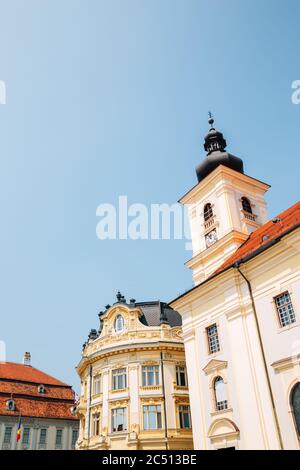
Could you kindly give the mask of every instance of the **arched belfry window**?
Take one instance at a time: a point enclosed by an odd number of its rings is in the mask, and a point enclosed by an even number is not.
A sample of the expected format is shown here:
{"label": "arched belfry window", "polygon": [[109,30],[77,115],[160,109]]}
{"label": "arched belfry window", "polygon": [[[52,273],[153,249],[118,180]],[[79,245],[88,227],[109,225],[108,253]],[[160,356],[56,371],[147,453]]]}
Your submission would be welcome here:
{"label": "arched belfry window", "polygon": [[213,213],[212,205],[210,203],[206,203],[208,204],[205,204],[204,209],[204,220],[205,222],[209,220],[213,217],[214,214]]}
{"label": "arched belfry window", "polygon": [[300,382],[298,382],[293,388],[291,392],[291,397],[290,399],[291,407],[293,414],[295,422],[296,430],[299,437],[300,437]]}
{"label": "arched belfry window", "polygon": [[228,402],[227,395],[226,386],[222,377],[218,376],[214,381],[214,390],[215,400],[216,410],[220,411],[228,408]]}
{"label": "arched belfry window", "polygon": [[252,209],[251,204],[248,198],[244,197],[241,198],[242,206],[243,210],[248,213],[252,214]]}

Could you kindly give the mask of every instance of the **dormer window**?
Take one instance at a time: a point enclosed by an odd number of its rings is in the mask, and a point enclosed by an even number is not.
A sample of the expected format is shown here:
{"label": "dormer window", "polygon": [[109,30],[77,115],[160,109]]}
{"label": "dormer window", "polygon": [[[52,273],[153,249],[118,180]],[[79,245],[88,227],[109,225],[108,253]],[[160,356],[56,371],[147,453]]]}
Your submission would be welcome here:
{"label": "dormer window", "polygon": [[213,216],[214,215],[213,212],[212,205],[210,203],[206,203],[204,207],[204,221],[206,222],[210,220]]}
{"label": "dormer window", "polygon": [[38,393],[40,394],[44,394],[45,392],[45,388],[43,384],[40,384],[38,387]]}
{"label": "dormer window", "polygon": [[16,407],[15,405],[15,401],[12,399],[10,399],[6,401],[6,409],[9,411],[15,411]]}
{"label": "dormer window", "polygon": [[252,209],[251,204],[248,198],[244,197],[241,198],[242,206],[243,211],[249,214],[252,214]]}
{"label": "dormer window", "polygon": [[122,315],[117,315],[116,319],[115,320],[115,330],[116,332],[120,332],[124,330],[124,319]]}

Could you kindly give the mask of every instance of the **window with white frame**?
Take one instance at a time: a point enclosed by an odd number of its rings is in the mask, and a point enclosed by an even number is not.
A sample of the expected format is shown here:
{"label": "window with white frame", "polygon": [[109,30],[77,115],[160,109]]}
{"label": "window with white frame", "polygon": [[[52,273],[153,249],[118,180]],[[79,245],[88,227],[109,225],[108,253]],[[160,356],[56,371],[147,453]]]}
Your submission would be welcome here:
{"label": "window with white frame", "polygon": [[127,429],[127,407],[122,407],[124,408],[120,408],[112,409],[112,432],[119,432],[126,431]]}
{"label": "window with white frame", "polygon": [[23,428],[22,439],[22,444],[25,445],[29,445],[30,439],[30,429],[29,427],[25,427]]}
{"label": "window with white frame", "polygon": [[55,447],[58,449],[62,448],[62,442],[63,434],[63,430],[61,429],[57,429],[56,432]]}
{"label": "window with white frame", "polygon": [[144,430],[150,430],[161,429],[162,427],[162,422],[161,405],[146,405],[144,406],[143,407],[143,426]]}
{"label": "window with white frame", "polygon": [[215,353],[220,351],[220,346],[218,333],[218,329],[216,324],[213,324],[206,329],[207,334],[208,346],[210,355],[211,354]]}
{"label": "window with white frame", "polygon": [[114,390],[118,390],[123,389],[127,387],[127,377],[126,368],[119,368],[121,369],[116,369],[112,371],[112,389]]}
{"label": "window with white frame", "polygon": [[187,385],[187,380],[186,367],[184,366],[176,366],[176,380],[177,386],[181,386],[186,387]]}
{"label": "window with white frame", "polygon": [[158,386],[160,383],[159,370],[159,366],[157,365],[144,365],[146,366],[142,366],[142,385],[145,386]]}
{"label": "window with white frame", "polygon": [[187,429],[191,428],[191,421],[190,406],[188,405],[180,405],[178,409],[179,413],[179,418],[180,428],[183,429]]}
{"label": "window with white frame", "polygon": [[291,299],[290,295],[288,291],[285,292],[275,297],[274,299],[276,307],[279,320],[281,327],[284,327],[295,322],[296,322],[296,318]]}
{"label": "window with white frame", "polygon": [[4,435],[3,444],[8,445],[12,444],[11,443],[12,431],[12,427],[10,426],[6,426],[5,429]]}
{"label": "window with white frame", "polygon": [[122,315],[117,315],[116,319],[115,320],[115,330],[116,332],[120,332],[124,330],[124,319]]}
{"label": "window with white frame", "polygon": [[41,430],[40,428],[39,442],[39,446],[40,448],[44,448],[46,447],[47,439],[47,430],[46,428],[42,428]]}
{"label": "window with white frame", "polygon": [[95,375],[93,379],[93,394],[95,395],[99,395],[101,392],[101,375],[99,374],[97,375]]}
{"label": "window with white frame", "polygon": [[100,434],[100,413],[94,413],[92,416],[92,435],[95,436],[99,436]]}
{"label": "window with white frame", "polygon": [[228,402],[227,395],[226,386],[222,377],[218,376],[214,381],[214,388],[215,402],[216,410],[219,411],[226,410],[228,407]]}

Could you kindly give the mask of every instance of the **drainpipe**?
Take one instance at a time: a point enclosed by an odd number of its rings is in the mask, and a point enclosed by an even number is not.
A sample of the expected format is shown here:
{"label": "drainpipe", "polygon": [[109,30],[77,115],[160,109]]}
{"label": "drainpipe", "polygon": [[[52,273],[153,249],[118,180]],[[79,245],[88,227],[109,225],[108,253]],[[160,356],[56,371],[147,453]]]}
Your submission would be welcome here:
{"label": "drainpipe", "polygon": [[267,364],[262,338],[258,317],[254,299],[253,292],[251,284],[249,280],[240,269],[240,263],[235,263],[234,267],[235,267],[246,283],[248,288],[255,320],[259,343],[263,360],[263,363],[267,380],[267,383],[271,400],[273,414],[275,420],[277,433],[280,445],[280,449],[282,450],[284,449],[282,436],[281,433],[278,416],[277,412],[273,393],[268,369]]}
{"label": "drainpipe", "polygon": [[88,448],[89,446],[90,441],[91,423],[91,405],[92,387],[92,365],[90,365],[89,372],[89,387],[88,406]]}
{"label": "drainpipe", "polygon": [[165,434],[166,446],[166,450],[168,450],[168,444],[167,419],[166,400],[165,388],[164,371],[163,354],[164,353],[160,352],[161,374],[162,372],[162,389],[163,395],[164,413],[164,420]]}

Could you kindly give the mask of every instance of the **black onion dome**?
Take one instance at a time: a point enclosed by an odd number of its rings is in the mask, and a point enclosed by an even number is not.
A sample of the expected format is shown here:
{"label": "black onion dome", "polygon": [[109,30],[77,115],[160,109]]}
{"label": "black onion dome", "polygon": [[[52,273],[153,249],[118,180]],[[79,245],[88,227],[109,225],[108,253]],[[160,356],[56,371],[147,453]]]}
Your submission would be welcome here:
{"label": "black onion dome", "polygon": [[[198,182],[202,181],[205,177],[209,175],[212,171],[220,165],[223,165],[236,171],[244,174],[243,162],[240,158],[235,156],[231,154],[226,151],[226,146],[227,144],[224,138],[222,133],[218,131],[213,127],[211,128],[205,138],[204,148],[207,153],[207,157],[196,167],[196,171]],[[209,123],[212,127],[214,120],[210,115]]]}

